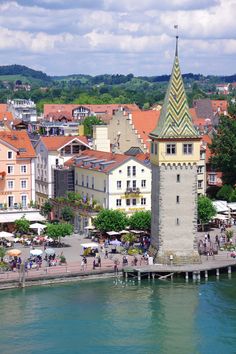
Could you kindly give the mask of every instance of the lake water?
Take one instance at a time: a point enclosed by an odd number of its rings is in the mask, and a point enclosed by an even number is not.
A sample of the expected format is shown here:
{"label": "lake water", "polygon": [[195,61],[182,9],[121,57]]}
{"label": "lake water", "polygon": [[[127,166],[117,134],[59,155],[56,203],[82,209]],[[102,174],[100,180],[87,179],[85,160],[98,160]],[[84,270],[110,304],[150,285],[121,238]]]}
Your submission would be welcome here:
{"label": "lake water", "polygon": [[231,279],[222,276],[219,281],[210,278],[207,283],[187,283],[179,280],[171,281],[144,281],[139,285],[130,280],[126,285],[123,280],[116,283],[113,279],[94,281],[83,281],[76,283],[57,286],[38,287],[5,291],[0,292],[0,354],[37,354],[48,353],[52,354],[87,353],[129,353],[152,354],[156,353],[171,354],[185,354],[200,353],[213,354],[236,353],[236,278],[233,274]]}

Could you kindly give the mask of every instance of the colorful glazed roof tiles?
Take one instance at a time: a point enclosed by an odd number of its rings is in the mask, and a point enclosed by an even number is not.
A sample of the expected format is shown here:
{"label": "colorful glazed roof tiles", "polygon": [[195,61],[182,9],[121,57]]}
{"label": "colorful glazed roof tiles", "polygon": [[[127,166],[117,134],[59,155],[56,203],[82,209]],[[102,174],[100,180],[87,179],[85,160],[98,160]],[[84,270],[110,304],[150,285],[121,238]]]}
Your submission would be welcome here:
{"label": "colorful glazed roof tiles", "polygon": [[150,134],[151,138],[171,139],[180,138],[198,138],[199,135],[193,124],[192,119],[190,114],[183,82],[179,64],[178,56],[176,51],[171,77],[166,94],[160,117],[159,122],[157,126]]}

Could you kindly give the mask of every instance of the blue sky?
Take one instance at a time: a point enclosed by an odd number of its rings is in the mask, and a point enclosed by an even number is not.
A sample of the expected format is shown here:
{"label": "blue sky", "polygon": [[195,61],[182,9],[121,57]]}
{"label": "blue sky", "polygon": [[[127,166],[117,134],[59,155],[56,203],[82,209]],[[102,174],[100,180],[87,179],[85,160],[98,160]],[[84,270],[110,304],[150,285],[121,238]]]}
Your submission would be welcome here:
{"label": "blue sky", "polygon": [[0,65],[17,64],[27,65],[32,68],[41,70],[51,75],[63,75],[77,73],[89,74],[93,75],[109,73],[115,74],[158,75],[170,73],[173,60],[175,41],[175,34],[174,25],[178,23],[180,36],[179,53],[182,71],[206,74],[236,74],[236,0],[114,0],[0,0]]}

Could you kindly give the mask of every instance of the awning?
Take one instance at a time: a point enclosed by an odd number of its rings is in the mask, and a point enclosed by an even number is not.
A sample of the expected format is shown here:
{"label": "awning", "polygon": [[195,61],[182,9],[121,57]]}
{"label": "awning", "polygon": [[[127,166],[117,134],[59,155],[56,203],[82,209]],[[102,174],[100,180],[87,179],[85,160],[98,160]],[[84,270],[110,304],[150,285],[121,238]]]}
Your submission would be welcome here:
{"label": "awning", "polygon": [[230,202],[232,203],[228,203],[228,206],[232,211],[236,211],[236,203],[234,202]]}
{"label": "awning", "polygon": [[44,216],[42,216],[39,212],[35,211],[31,212],[24,211],[26,212],[12,211],[13,212],[9,211],[5,212],[0,212],[0,223],[13,223],[24,216],[27,220],[31,222],[38,221],[44,221],[46,220]]}
{"label": "awning", "polygon": [[91,242],[89,243],[84,243],[80,245],[84,248],[98,248],[99,246],[99,244],[97,243]]}
{"label": "awning", "polygon": [[213,219],[223,220],[227,220],[230,218],[227,216],[222,214],[217,214]]}
{"label": "awning", "polygon": [[112,231],[108,231],[110,232],[105,232],[110,236],[116,236],[121,234],[118,232]]}
{"label": "awning", "polygon": [[229,211],[229,208],[226,201],[222,201],[218,200],[220,201],[214,201],[212,202],[215,207],[218,213],[219,212],[225,212]]}

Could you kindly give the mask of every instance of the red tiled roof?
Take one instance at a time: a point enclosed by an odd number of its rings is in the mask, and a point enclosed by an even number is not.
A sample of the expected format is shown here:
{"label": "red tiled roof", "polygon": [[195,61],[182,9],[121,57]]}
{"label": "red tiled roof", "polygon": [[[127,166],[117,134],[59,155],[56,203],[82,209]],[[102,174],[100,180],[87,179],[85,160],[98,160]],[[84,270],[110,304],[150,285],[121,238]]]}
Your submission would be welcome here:
{"label": "red tiled roof", "polygon": [[143,143],[146,144],[147,148],[150,149],[149,134],[152,130],[154,130],[158,123],[160,115],[160,111],[153,110],[149,110],[147,111],[136,111],[132,112],[132,122],[135,128],[140,136],[141,139],[143,139]]}
{"label": "red tiled roof", "polygon": [[84,136],[51,136],[47,137],[41,137],[40,139],[43,143],[49,152],[50,151],[55,151],[59,149],[70,142],[76,139],[80,141],[83,145],[87,145],[88,147],[88,139]]}
{"label": "red tiled roof", "polygon": [[[143,162],[142,158],[138,159],[137,158],[122,154],[115,154],[113,153],[94,150],[87,150],[82,152],[79,156],[79,157],[84,156],[84,157],[93,158],[97,160],[105,160],[104,162],[114,161],[107,165],[104,165],[104,167],[101,171],[100,166],[93,167],[90,162],[89,164],[84,166],[82,161],[80,161],[75,165],[84,169],[88,169],[98,171],[105,172],[105,173],[110,171],[117,167],[123,163],[131,159],[138,160],[141,162]],[[71,159],[65,163],[65,165],[70,166],[75,163],[75,159]]]}
{"label": "red tiled roof", "polygon": [[211,104],[214,112],[218,112],[218,108],[220,108],[220,112],[224,112],[225,110],[227,113],[228,108],[228,104],[227,100],[211,100]]}
{"label": "red tiled roof", "polygon": [[54,112],[61,112],[66,111],[70,113],[72,116],[72,111],[76,108],[83,106],[83,107],[87,108],[93,112],[99,114],[107,114],[112,115],[114,110],[118,110],[122,107],[131,111],[133,111],[140,110],[138,106],[135,104],[103,104],[99,105],[85,104],[45,104],[44,107],[44,114],[46,117],[49,113]]}
{"label": "red tiled roof", "polygon": [[10,145],[14,148],[18,150],[17,154],[17,158],[30,158],[35,157],[35,151],[32,145],[28,135],[26,131],[14,131],[10,132],[0,132],[0,139]]}
{"label": "red tiled roof", "polygon": [[5,113],[7,110],[7,104],[5,104],[1,103],[0,106],[0,111],[1,113]]}
{"label": "red tiled roof", "polygon": [[72,121],[72,117],[71,113],[66,111],[61,111],[63,112],[49,112],[45,117],[45,119],[49,121],[49,120],[58,121],[59,121],[65,118],[70,121]]}

